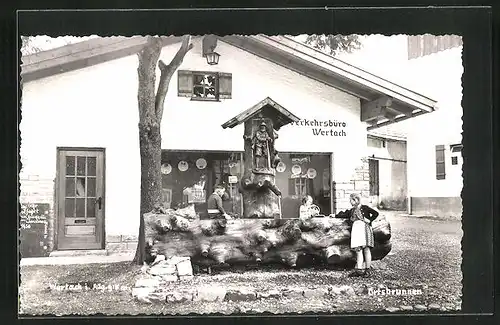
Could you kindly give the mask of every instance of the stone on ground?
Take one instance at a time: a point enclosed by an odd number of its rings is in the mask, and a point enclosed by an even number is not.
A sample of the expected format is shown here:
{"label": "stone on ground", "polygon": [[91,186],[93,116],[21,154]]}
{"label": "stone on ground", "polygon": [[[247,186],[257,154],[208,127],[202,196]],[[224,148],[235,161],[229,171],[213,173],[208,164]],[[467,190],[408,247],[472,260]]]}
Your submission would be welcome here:
{"label": "stone on ground", "polygon": [[171,292],[173,293],[168,293],[166,296],[166,301],[170,303],[178,303],[182,302],[191,301],[193,298],[193,293],[191,292]]}
{"label": "stone on ground", "polygon": [[427,309],[428,308],[424,305],[418,304],[414,306],[414,310],[417,311],[426,311]]}
{"label": "stone on ground", "polygon": [[331,287],[329,291],[331,295],[346,295],[344,294],[351,295],[355,295],[356,293],[354,289],[351,286],[345,285],[341,286],[335,286]]}
{"label": "stone on ground", "polygon": [[294,299],[298,299],[303,298],[303,290],[299,288],[290,288],[283,291],[283,295],[288,298]]}
{"label": "stone on ground", "polygon": [[223,301],[226,295],[226,289],[222,287],[208,286],[210,287],[202,287],[198,288],[197,292],[193,297],[193,301]]}
{"label": "stone on ground", "polygon": [[152,275],[157,275],[174,274],[176,273],[176,269],[175,265],[171,265],[169,264],[165,261],[160,261],[149,269],[148,273]]}
{"label": "stone on ground", "polygon": [[225,300],[234,301],[252,301],[257,299],[257,296],[255,291],[251,289],[243,288],[239,288],[241,289],[232,290],[228,290],[225,296]]}
{"label": "stone on ground", "polygon": [[278,290],[274,289],[270,289],[272,290],[261,292],[257,292],[257,299],[278,298],[282,297],[281,296],[281,294]]}
{"label": "stone on ground", "polygon": [[176,264],[177,270],[177,274],[180,276],[191,276],[193,275],[193,271],[192,266],[190,259],[186,260],[183,260]]}
{"label": "stone on ground", "polygon": [[153,266],[166,259],[164,255],[157,255],[154,261],[151,265]]}
{"label": "stone on ground", "polygon": [[305,289],[303,292],[304,297],[307,298],[320,298],[324,297],[328,294],[328,290],[324,288],[318,288],[314,289]]}
{"label": "stone on ground", "polygon": [[400,309],[396,307],[389,307],[385,309],[387,312],[394,313],[399,311]]}
{"label": "stone on ground", "polygon": [[165,275],[161,275],[161,279],[164,281],[169,282],[174,282],[178,280],[178,278],[176,274],[163,274]]}

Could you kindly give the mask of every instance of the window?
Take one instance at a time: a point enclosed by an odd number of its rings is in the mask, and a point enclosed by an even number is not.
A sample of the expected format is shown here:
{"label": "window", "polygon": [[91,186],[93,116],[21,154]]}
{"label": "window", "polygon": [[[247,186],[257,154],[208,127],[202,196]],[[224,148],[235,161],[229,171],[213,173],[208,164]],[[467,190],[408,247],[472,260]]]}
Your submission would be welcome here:
{"label": "window", "polygon": [[445,153],[445,149],[444,145],[436,145],[435,149],[436,151],[436,179],[439,180],[445,179]]}
{"label": "window", "polygon": [[280,156],[282,165],[276,172],[276,185],[282,193],[282,200],[281,205],[283,216],[287,218],[294,217],[298,217],[301,201],[305,195],[310,195],[313,199],[313,203],[319,207],[322,214],[326,215],[330,214],[332,210],[332,196],[331,154],[327,153],[290,153],[280,152]]}
{"label": "window", "polygon": [[450,145],[450,150],[452,154],[451,161],[452,165],[458,165],[458,157],[461,153],[463,146],[460,144],[453,144],[455,145]]}
{"label": "window", "polygon": [[232,92],[232,76],[230,73],[216,72],[204,72],[179,70],[178,73],[178,96],[183,97],[189,97],[194,100],[218,101],[221,99],[227,99],[231,98]]}
{"label": "window", "polygon": [[294,195],[296,196],[303,197],[308,194],[309,194],[308,188],[309,178],[299,176],[299,177],[292,178],[290,179],[291,185],[291,191],[290,195]]}
{"label": "window", "polygon": [[452,153],[457,153],[461,152],[461,151],[463,147],[461,144],[453,144],[455,145],[450,145],[450,149]]}
{"label": "window", "polygon": [[[161,161],[163,166],[170,166],[162,169],[163,202],[171,208],[176,208],[193,205],[195,212],[201,215],[206,214],[207,205],[206,202],[208,198],[212,193],[215,185],[221,185],[225,186],[227,190],[223,202],[224,209],[229,213],[240,215],[242,207],[241,196],[238,191],[238,183],[232,183],[231,176],[239,180],[242,174],[242,163],[240,153],[188,151],[171,151],[163,150]],[[186,163],[181,170],[181,162]]]}
{"label": "window", "polygon": [[385,140],[376,138],[368,137],[367,140],[367,144],[369,147],[376,148],[385,148],[386,146],[386,142]]}
{"label": "window", "polygon": [[215,99],[218,92],[216,88],[217,84],[217,78],[216,74],[193,74],[193,96],[195,97],[208,98]]}

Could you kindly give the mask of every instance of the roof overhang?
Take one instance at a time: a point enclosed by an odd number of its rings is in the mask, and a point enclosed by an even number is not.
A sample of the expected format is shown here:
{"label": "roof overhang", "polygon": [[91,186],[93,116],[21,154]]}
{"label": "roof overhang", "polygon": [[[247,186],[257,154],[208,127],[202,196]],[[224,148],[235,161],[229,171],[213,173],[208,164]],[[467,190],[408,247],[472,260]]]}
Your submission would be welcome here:
{"label": "roof overhang", "polygon": [[[108,61],[136,54],[143,48],[147,41],[146,37],[139,36],[135,37],[119,37],[100,37],[72,44],[22,57],[21,74],[23,82],[31,81],[74,70],[83,68]],[[162,37],[163,44],[166,46],[181,41],[181,37]]]}
{"label": "roof overhang", "polygon": [[365,71],[292,39],[284,36],[267,36],[263,35],[249,36],[232,35],[221,37],[222,41],[232,45],[306,76],[336,88],[361,99],[361,121],[369,124],[367,128],[369,130],[434,111],[436,107],[436,101]]}

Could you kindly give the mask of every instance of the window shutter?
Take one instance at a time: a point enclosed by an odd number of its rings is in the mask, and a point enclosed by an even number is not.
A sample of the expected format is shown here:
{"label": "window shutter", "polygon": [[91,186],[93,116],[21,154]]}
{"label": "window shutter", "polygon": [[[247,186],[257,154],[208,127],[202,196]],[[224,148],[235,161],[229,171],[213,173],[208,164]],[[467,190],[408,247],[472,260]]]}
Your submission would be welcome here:
{"label": "window shutter", "polygon": [[193,93],[193,76],[192,72],[188,71],[180,70],[178,72],[178,96],[181,97],[192,97]]}
{"label": "window shutter", "polygon": [[439,180],[445,179],[445,151],[444,153],[445,148],[444,145],[436,145],[436,179]]}
{"label": "window shutter", "polygon": [[223,72],[219,73],[219,98],[222,99],[230,99],[232,96],[232,74],[230,73],[221,73]]}

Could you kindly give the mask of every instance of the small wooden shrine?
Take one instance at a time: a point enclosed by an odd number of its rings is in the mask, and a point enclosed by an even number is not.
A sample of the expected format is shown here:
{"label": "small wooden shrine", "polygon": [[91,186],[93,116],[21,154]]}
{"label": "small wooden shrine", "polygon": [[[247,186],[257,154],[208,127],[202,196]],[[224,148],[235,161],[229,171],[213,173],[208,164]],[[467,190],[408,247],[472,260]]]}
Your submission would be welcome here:
{"label": "small wooden shrine", "polygon": [[222,125],[223,128],[232,128],[244,122],[244,153],[243,157],[244,173],[240,181],[240,189],[243,199],[243,217],[251,219],[272,218],[277,219],[281,218],[281,192],[275,184],[276,166],[280,161],[275,145],[278,135],[277,131],[286,124],[299,121],[299,118],[268,97]]}

